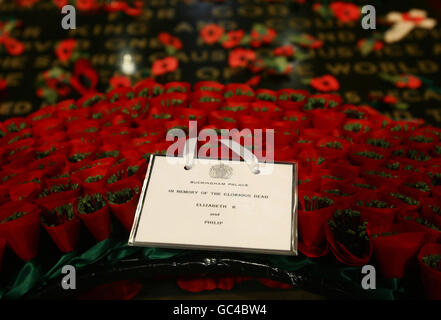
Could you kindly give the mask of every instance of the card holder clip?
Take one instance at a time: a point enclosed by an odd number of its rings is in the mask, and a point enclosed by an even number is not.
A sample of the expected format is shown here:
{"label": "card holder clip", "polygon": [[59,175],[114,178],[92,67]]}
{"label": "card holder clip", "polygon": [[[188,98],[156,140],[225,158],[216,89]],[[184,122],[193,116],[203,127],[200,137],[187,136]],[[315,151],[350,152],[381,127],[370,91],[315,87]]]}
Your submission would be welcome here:
{"label": "card holder clip", "polygon": [[[237,142],[233,140],[227,139],[220,139],[219,142],[226,146],[230,149],[235,153],[244,159],[250,170],[254,174],[260,174],[259,161],[257,157],[249,150]],[[190,170],[193,166],[196,152],[197,138],[191,138],[186,141],[184,148],[184,157],[185,161],[184,170]]]}

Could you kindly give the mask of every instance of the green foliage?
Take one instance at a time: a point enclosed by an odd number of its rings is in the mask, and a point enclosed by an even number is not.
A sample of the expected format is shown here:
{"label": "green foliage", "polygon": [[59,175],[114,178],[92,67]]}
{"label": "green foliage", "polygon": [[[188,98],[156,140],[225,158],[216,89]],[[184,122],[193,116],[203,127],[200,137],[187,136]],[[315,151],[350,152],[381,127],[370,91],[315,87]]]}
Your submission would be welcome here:
{"label": "green foliage", "polygon": [[28,213],[26,212],[18,211],[11,215],[1,221],[0,220],[0,224],[1,224],[18,219],[18,218],[22,217]]}
{"label": "green foliage", "polygon": [[266,93],[261,93],[257,94],[257,99],[266,101],[270,101],[275,102],[277,99],[277,97],[273,95]]}
{"label": "green foliage", "polygon": [[379,160],[384,158],[384,156],[375,152],[371,151],[362,151],[360,152],[356,152],[355,155],[366,157],[371,159],[375,159]]}
{"label": "green foliage", "polygon": [[411,136],[409,139],[410,141],[422,143],[429,143],[433,142],[433,138],[431,137],[427,137],[423,135],[419,135],[417,136]]}
{"label": "green foliage", "polygon": [[140,188],[136,187],[134,189],[130,188],[125,188],[119,191],[115,192],[107,192],[107,198],[110,203],[115,204],[123,204],[128,202],[132,199],[134,195],[139,193],[139,189]]}
{"label": "green foliage", "polygon": [[127,173],[129,177],[132,176],[138,172],[139,168],[139,166],[137,165],[133,166],[129,166],[127,169]]}
{"label": "green foliage", "polygon": [[384,148],[386,149],[390,147],[390,143],[384,139],[379,139],[371,138],[367,140],[367,144],[369,144],[378,147]]}
{"label": "green foliage", "polygon": [[235,91],[231,90],[225,92],[224,95],[225,98],[229,98],[235,96],[233,95],[240,96],[253,96],[253,92],[249,91],[243,91],[239,88],[235,88],[237,89]]}
{"label": "green foliage", "polygon": [[424,192],[430,192],[431,190],[428,184],[424,182],[420,181],[419,182],[413,183],[409,183],[408,186],[412,187]]}
{"label": "green foliage", "polygon": [[420,202],[416,200],[411,197],[398,193],[390,193],[390,195],[402,201],[408,205],[414,205],[412,206],[419,205],[420,203]]}
{"label": "green foliage", "polygon": [[440,265],[441,259],[441,255],[439,254],[433,254],[422,257],[422,260],[427,266],[436,270],[441,270],[441,263]]}
{"label": "green foliage", "polygon": [[101,209],[106,205],[102,195],[97,193],[98,194],[88,195],[83,196],[85,197],[80,197],[78,203],[78,212],[81,214],[88,214],[93,213]]}
{"label": "green foliage", "polygon": [[399,170],[400,166],[401,166],[400,162],[394,162],[393,163],[389,163],[385,166],[389,169],[392,170]]}
{"label": "green foliage", "polygon": [[18,132],[22,130],[26,127],[26,123],[25,122],[21,122],[18,127],[15,122],[13,122],[7,126],[7,128],[8,132],[12,133],[13,132]]}
{"label": "green foliage", "polygon": [[286,93],[279,96],[279,100],[284,101],[300,102],[304,100],[305,98],[305,96],[301,94],[297,93]]}
{"label": "green foliage", "polygon": [[350,196],[350,194],[346,193],[345,194],[342,190],[338,189],[328,189],[330,190],[325,190],[326,193],[332,194],[340,196]]}
{"label": "green foliage", "polygon": [[326,104],[326,100],[323,98],[309,98],[303,109],[305,110],[322,109]]}
{"label": "green foliage", "polygon": [[379,200],[375,200],[367,201],[364,202],[360,200],[358,202],[357,200],[357,205],[362,206],[376,208],[392,208],[395,206],[391,205],[388,205],[388,203],[384,201]]}
{"label": "green foliage", "polygon": [[218,102],[222,101],[218,98],[206,96],[204,96],[200,98],[199,101],[202,102]]}
{"label": "green foliage", "polygon": [[304,196],[304,198],[305,208],[302,208],[303,210],[308,211],[318,210],[321,209],[326,208],[334,204],[333,200],[326,197],[312,196],[310,199],[308,196]]}
{"label": "green foliage", "polygon": [[83,160],[91,154],[92,153],[88,152],[86,153],[78,153],[70,157],[69,160],[71,162],[75,162],[73,163],[79,162]]}
{"label": "green foliage", "polygon": [[50,149],[45,151],[39,152],[37,150],[36,155],[37,159],[42,159],[48,156],[57,149],[55,147],[51,147]]}
{"label": "green foliage", "polygon": [[339,142],[337,141],[333,141],[331,142],[327,142],[324,144],[320,145],[320,147],[324,147],[336,149],[343,149],[343,145]]}
{"label": "green foliage", "polygon": [[110,151],[105,151],[98,155],[97,158],[99,159],[109,157],[114,157],[114,158],[118,157],[119,153],[119,150],[112,150]]}
{"label": "green foliage", "polygon": [[72,184],[70,183],[66,184],[53,185],[49,188],[45,188],[39,195],[38,198],[43,198],[47,196],[55,193],[62,192],[70,190],[75,190],[77,189],[79,185],[77,184]]}
{"label": "green foliage", "polygon": [[364,131],[363,129],[363,125],[361,123],[355,122],[357,123],[348,123],[343,126],[343,129],[347,131],[356,132],[360,132],[363,130],[365,133],[369,131],[369,127],[364,127]]}
{"label": "green foliage", "polygon": [[46,226],[52,227],[63,224],[65,222],[72,220],[74,217],[74,212],[73,205],[72,203],[68,203],[55,208],[55,209],[50,211],[47,215],[42,215],[41,217],[43,224],[48,225]]}
{"label": "green foliage", "polygon": [[441,173],[439,172],[429,172],[428,174],[431,180],[431,182],[433,186],[437,186],[441,185]]}
{"label": "green foliage", "polygon": [[91,106],[100,101],[103,99],[100,95],[97,95],[87,100],[83,103],[83,107],[87,107]]}
{"label": "green foliage", "polygon": [[364,119],[365,115],[365,113],[361,111],[354,109],[347,109],[343,111],[346,114],[347,118],[354,119]]}
{"label": "green foliage", "polygon": [[421,151],[413,150],[409,150],[407,154],[407,157],[410,159],[420,161],[422,162],[430,160],[431,158],[430,156]]}
{"label": "green foliage", "polygon": [[112,184],[122,179],[122,178],[124,174],[124,170],[120,170],[115,173],[107,179],[107,184]]}
{"label": "green foliage", "polygon": [[167,113],[162,113],[158,114],[154,114],[152,115],[154,119],[169,119],[171,118],[171,114]]}
{"label": "green foliage", "polygon": [[361,188],[366,189],[374,190],[378,188],[376,186],[372,186],[368,184],[356,183],[354,183],[353,186]]}
{"label": "green foliage", "polygon": [[97,175],[95,176],[90,176],[85,179],[86,184],[87,183],[91,183],[99,181],[103,178],[103,175]]}
{"label": "green foliage", "polygon": [[204,91],[217,92],[221,90],[222,89],[215,87],[211,87],[203,86],[199,88],[201,89],[199,90]]}
{"label": "green foliage", "polygon": [[360,212],[349,209],[337,210],[334,214],[333,218],[329,220],[328,224],[331,230],[333,231],[336,241],[342,244],[352,253],[357,257],[361,257],[366,251],[368,247],[368,242],[369,238],[366,229],[367,225],[367,221],[362,221]]}
{"label": "green foliage", "polygon": [[370,170],[365,172],[365,173],[371,175],[375,175],[384,178],[386,178],[395,179],[399,177],[397,175],[393,175],[390,173],[383,171],[378,172],[378,171],[373,170]]}

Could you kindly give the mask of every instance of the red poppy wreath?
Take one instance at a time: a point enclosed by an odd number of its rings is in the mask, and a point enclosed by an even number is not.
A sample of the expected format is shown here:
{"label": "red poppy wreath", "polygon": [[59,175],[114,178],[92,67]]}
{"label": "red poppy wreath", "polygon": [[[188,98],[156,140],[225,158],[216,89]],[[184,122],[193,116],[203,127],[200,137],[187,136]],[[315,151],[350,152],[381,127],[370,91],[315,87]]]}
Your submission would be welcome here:
{"label": "red poppy wreath", "polygon": [[[94,80],[87,86],[75,79],[74,83],[85,95],[79,99],[64,101],[37,111],[25,117],[8,119],[0,124],[0,262],[6,245],[21,259],[28,261],[38,256],[40,231],[48,233],[61,252],[70,252],[76,248],[83,227],[98,241],[108,238],[112,231],[112,223],[120,223],[130,231],[149,156],[153,153],[165,153],[171,142],[164,141],[166,130],[174,128],[187,129],[189,120],[198,121],[198,128],[271,128],[275,129],[275,160],[297,161],[299,165],[299,250],[311,259],[332,254],[340,264],[359,266],[369,263],[376,265],[385,278],[400,278],[420,268],[420,273],[412,276],[421,278],[429,297],[440,297],[440,278],[441,200],[441,129],[426,125],[421,121],[393,121],[370,107],[344,104],[339,96],[333,93],[311,94],[304,90],[284,89],[276,91],[264,89],[254,90],[246,84],[224,84],[208,81],[197,83],[173,82],[163,85],[148,78],[133,85],[114,86],[105,94],[96,92]],[[214,25],[204,29],[205,41],[215,43],[224,32]],[[172,68],[176,61],[166,58],[154,67],[156,73],[162,73]],[[332,78],[314,80],[317,87],[338,90]],[[247,63],[254,58],[243,50],[231,58],[238,64]],[[179,49],[180,43],[167,33],[160,37],[166,45]],[[95,79],[88,65],[81,62],[76,67],[77,78],[82,72]],[[68,56],[72,46],[66,44],[59,54]],[[228,41],[235,41],[237,35],[231,34]]]}

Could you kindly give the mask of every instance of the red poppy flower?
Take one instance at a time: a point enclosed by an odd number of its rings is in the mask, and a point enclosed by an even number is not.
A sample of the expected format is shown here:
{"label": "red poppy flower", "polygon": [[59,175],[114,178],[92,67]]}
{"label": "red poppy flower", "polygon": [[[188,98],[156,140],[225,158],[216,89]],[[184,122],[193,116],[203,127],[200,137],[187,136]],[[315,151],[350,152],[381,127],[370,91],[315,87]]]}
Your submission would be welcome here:
{"label": "red poppy flower", "polygon": [[314,3],[312,7],[314,11],[318,12],[323,6],[321,3]]}
{"label": "red poppy flower", "polygon": [[131,86],[131,82],[129,78],[124,76],[113,76],[109,81],[110,86],[115,89],[117,89],[123,87],[129,87]]}
{"label": "red poppy flower", "polygon": [[224,85],[214,81],[203,81],[196,83],[194,86],[194,91],[209,91],[220,92],[223,90],[224,86]]}
{"label": "red poppy flower", "polygon": [[139,2],[141,1],[138,1],[134,3],[137,4],[141,4],[134,7],[129,7],[125,9],[125,13],[130,16],[138,16],[142,14],[142,7],[142,3]]}
{"label": "red poppy flower", "polygon": [[179,50],[183,48],[182,42],[180,39],[166,32],[163,32],[159,34],[158,39],[164,46],[170,46],[174,48],[175,50]]}
{"label": "red poppy flower", "polygon": [[406,13],[402,13],[402,19],[405,21],[409,21],[415,23],[413,24],[418,24],[425,20],[425,17],[423,16],[414,16],[409,13],[410,12],[404,12]]}
{"label": "red poppy flower", "polygon": [[252,50],[239,48],[230,52],[229,59],[229,63],[230,67],[235,68],[243,68],[247,67],[248,64],[256,59],[256,53]]}
{"label": "red poppy flower", "polygon": [[[0,215],[0,221],[4,222],[0,224],[0,237],[6,239],[8,245],[23,261],[28,261],[37,256],[40,236],[40,215],[41,209],[34,204],[23,201],[11,201],[1,206]],[[3,219],[7,218],[7,222]],[[19,213],[25,213],[24,215]]]}
{"label": "red poppy flower", "polygon": [[323,45],[323,41],[317,39],[312,36],[308,36],[308,38],[310,41],[309,47],[313,49],[321,48]]}
{"label": "red poppy flower", "polygon": [[286,75],[291,73],[293,69],[293,66],[289,64],[282,68],[278,66],[275,68],[272,67],[268,68],[268,73],[271,74]]}
{"label": "red poppy flower", "polygon": [[387,95],[383,97],[383,102],[387,104],[396,104],[398,101],[396,97],[391,95]]}
{"label": "red poppy flower", "polygon": [[217,42],[222,36],[224,33],[224,29],[221,27],[215,24],[208,24],[202,28],[200,34],[203,40],[206,44],[213,44]]}
{"label": "red poppy flower", "polygon": [[285,45],[276,48],[273,50],[273,54],[276,56],[280,56],[291,57],[294,55],[294,47],[291,45]]}
{"label": "red poppy flower", "polygon": [[16,56],[20,55],[24,52],[25,48],[24,44],[21,42],[15,39],[7,37],[4,37],[3,40],[4,46],[5,44],[6,49],[10,55]]}
{"label": "red poppy flower", "polygon": [[165,85],[164,88],[165,93],[177,92],[184,93],[188,93],[190,90],[191,85],[187,82],[180,82],[176,81],[174,82],[170,82]]}
{"label": "red poppy flower", "polygon": [[16,1],[19,6],[26,7],[32,7],[35,3],[39,1],[40,0],[18,0]]}
{"label": "red poppy flower", "polygon": [[296,43],[303,47],[314,49],[317,49],[323,46],[323,41],[320,40],[309,34],[300,34],[302,35],[294,36],[291,38],[292,42]]}
{"label": "red poppy flower", "polygon": [[330,4],[330,8],[333,12],[337,19],[345,23],[353,21],[357,21],[360,17],[361,13],[360,12],[360,8],[354,4],[337,1]]}
{"label": "red poppy flower", "polygon": [[262,76],[258,75],[256,76],[255,76],[249,79],[246,83],[247,85],[255,87],[256,86],[258,86],[261,80]]}
{"label": "red poppy flower", "polygon": [[126,2],[122,1],[114,0],[116,1],[111,1],[110,3],[105,5],[105,9],[110,12],[114,12],[123,11],[127,9],[128,5]]}
{"label": "red poppy flower", "polygon": [[159,76],[164,74],[167,73],[175,71],[178,67],[179,63],[178,60],[174,57],[167,57],[163,59],[159,59],[154,62],[152,68],[152,74],[155,76]]}
{"label": "red poppy flower", "polygon": [[77,0],[76,2],[76,6],[79,10],[88,11],[97,9],[99,7],[99,3],[98,5],[97,0]]}
{"label": "red poppy flower", "polygon": [[69,85],[69,80],[70,75],[66,73],[60,72],[58,72],[62,70],[60,69],[50,69],[52,70],[48,70],[43,73],[43,78],[45,79],[45,83],[48,89],[51,89],[56,92],[61,96],[65,96],[71,92],[71,89]]}
{"label": "red poppy flower", "polygon": [[230,49],[235,47],[239,45],[244,36],[245,32],[242,30],[235,30],[227,33],[227,35],[226,40],[222,42],[222,46],[227,49]]}
{"label": "red poppy flower", "polygon": [[406,88],[415,89],[419,88],[422,84],[421,80],[417,77],[410,75],[401,75],[399,80],[395,83],[396,87],[401,88]]}
{"label": "red poppy flower", "polygon": [[384,47],[384,43],[378,40],[375,40],[373,48],[374,51],[379,51],[383,49]]}
{"label": "red poppy flower", "polygon": [[272,43],[275,38],[277,35],[276,31],[274,29],[268,28],[264,26],[259,24],[254,26],[253,29],[250,34],[251,39],[251,43],[250,43],[252,47],[258,47],[262,45],[263,44],[267,44]]}
{"label": "red poppy flower", "polygon": [[256,58],[255,60],[251,61],[249,65],[248,64],[248,69],[253,73],[258,73],[263,71],[266,67],[265,62],[264,60],[260,58]]}
{"label": "red poppy flower", "polygon": [[81,94],[84,95],[91,93],[89,92],[94,92],[98,83],[98,74],[92,67],[90,63],[87,59],[80,59],[75,63],[74,72],[74,76],[70,80],[71,85]]}
{"label": "red poppy flower", "polygon": [[338,81],[334,76],[330,75],[324,75],[324,76],[316,78],[311,79],[311,83],[310,81],[311,86],[317,90],[324,92],[336,91],[339,90],[340,85]]}
{"label": "red poppy flower", "polygon": [[6,89],[7,87],[7,81],[4,79],[0,78],[0,91],[2,91]]}
{"label": "red poppy flower", "polygon": [[438,258],[441,253],[441,244],[437,243],[426,243],[421,249],[418,255],[418,261],[420,266],[422,281],[424,286],[426,298],[430,299],[437,300],[441,299],[441,266]]}
{"label": "red poppy flower", "polygon": [[[136,1],[132,1],[133,3],[131,7],[128,3],[126,6],[124,10],[122,11],[126,12],[124,13],[130,16],[138,16],[142,14],[142,9],[144,5],[145,4],[141,1],[137,0]],[[125,1],[121,1],[119,2],[123,2]]]}
{"label": "red poppy flower", "polygon": [[55,52],[58,58],[61,62],[66,62],[70,59],[75,48],[77,43],[75,39],[68,39],[61,41],[57,46]]}
{"label": "red poppy flower", "polygon": [[53,0],[53,1],[57,7],[61,9],[64,6],[69,4],[69,0]]}
{"label": "red poppy flower", "polygon": [[360,39],[357,43],[357,47],[362,50],[365,46],[370,48],[370,50],[377,51],[379,51],[383,49],[384,47],[384,43],[381,41],[374,39],[370,39],[368,43],[368,39]]}

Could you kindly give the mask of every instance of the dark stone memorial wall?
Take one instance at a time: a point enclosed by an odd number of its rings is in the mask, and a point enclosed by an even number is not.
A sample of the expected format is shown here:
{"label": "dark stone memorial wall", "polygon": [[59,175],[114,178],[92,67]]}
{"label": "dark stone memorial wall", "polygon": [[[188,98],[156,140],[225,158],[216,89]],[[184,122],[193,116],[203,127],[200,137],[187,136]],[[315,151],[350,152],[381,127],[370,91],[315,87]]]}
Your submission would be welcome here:
{"label": "dark stone memorial wall", "polygon": [[[336,76],[341,86],[340,92],[346,102],[353,104],[372,104],[394,118],[423,118],[436,125],[441,124],[441,28],[439,24],[431,30],[417,28],[399,42],[388,44],[381,50],[363,56],[357,46],[359,39],[372,37],[374,30],[363,30],[359,22],[343,23],[334,18],[327,19],[314,12],[311,5],[315,0],[302,4],[291,1],[224,1],[220,2],[163,0],[146,1],[142,14],[134,17],[119,13],[77,12],[77,29],[68,31],[61,29],[62,15],[51,1],[40,1],[31,8],[18,7],[11,1],[2,0],[0,4],[0,16],[4,19],[19,19],[23,24],[10,33],[25,44],[26,51],[20,56],[10,56],[3,50],[0,54],[0,77],[8,80],[9,87],[0,100],[0,119],[25,115],[41,107],[46,102],[36,95],[38,75],[60,64],[54,52],[57,43],[66,38],[76,38],[81,52],[87,54],[93,66],[99,73],[101,91],[106,89],[109,78],[121,71],[121,61],[124,54],[132,55],[137,69],[132,81],[142,78],[155,59],[166,55],[157,38],[160,32],[166,31],[182,39],[184,46],[177,55],[181,65],[177,71],[157,79],[161,82],[215,80],[225,83],[246,81],[253,75],[249,72],[234,73],[228,65],[228,52],[219,45],[207,46],[199,36],[199,31],[205,24],[215,22],[227,30],[242,29],[248,32],[255,23],[261,23],[278,31],[277,40],[269,47],[261,47],[256,50],[272,50],[275,46],[289,43],[291,36],[305,33],[310,34],[325,42],[322,48],[302,50],[309,58],[292,61],[293,71],[285,76],[264,76],[258,86],[274,89],[285,88],[309,88],[301,80],[328,74]],[[377,10],[377,33],[383,32],[389,27],[384,22],[385,15],[392,10],[404,12],[415,7],[426,10],[431,18],[439,19],[441,15],[441,4],[437,1],[387,1],[374,0],[370,1],[352,1],[358,4],[373,4]],[[382,73],[392,74],[413,74],[423,78],[424,85],[417,89],[400,89],[378,77]],[[407,107],[396,108],[372,101],[369,97],[379,97],[392,94]]]}

